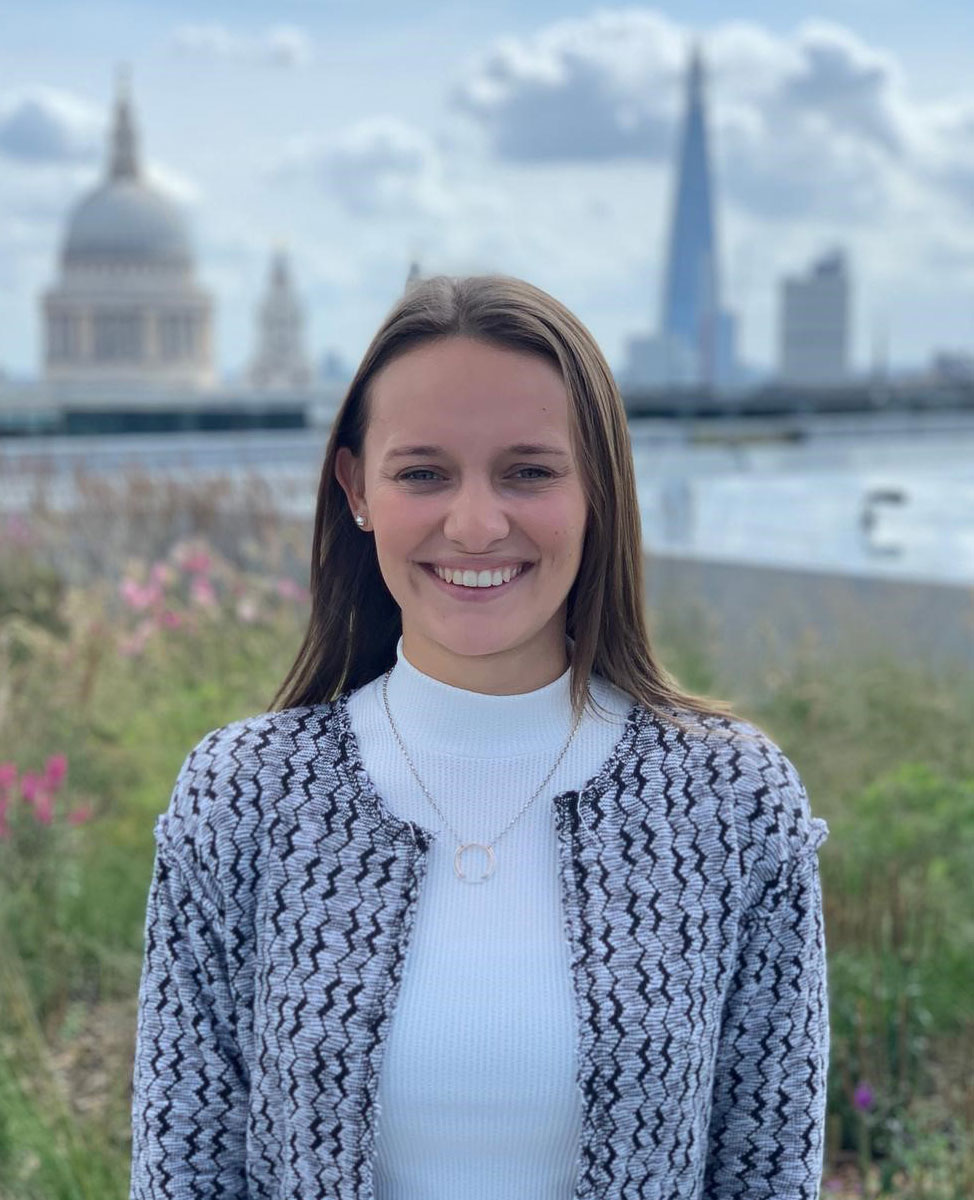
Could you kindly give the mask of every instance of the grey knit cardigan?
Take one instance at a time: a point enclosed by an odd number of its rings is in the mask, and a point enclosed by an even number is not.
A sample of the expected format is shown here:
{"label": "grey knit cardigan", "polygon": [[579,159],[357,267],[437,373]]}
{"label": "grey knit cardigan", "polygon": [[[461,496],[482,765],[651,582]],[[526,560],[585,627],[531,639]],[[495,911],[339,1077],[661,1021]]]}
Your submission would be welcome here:
{"label": "grey knit cardigan", "polygon": [[[393,815],[364,770],[343,695],[333,702],[259,715],[204,736],[182,765],[168,809],[155,823],[156,856],[148,896],[133,1075],[131,1199],[136,1200],[373,1200],[374,1100],[383,1052],[409,946],[410,932],[435,833]],[[820,1194],[829,1035],[824,929],[817,849],[829,834],[826,822],[811,815],[806,791],[793,765],[763,731],[743,721],[704,716],[690,734],[635,704],[610,758],[586,785],[551,800],[559,845],[559,875],[577,1011],[577,1082],[584,1114],[575,1167],[574,1200],[812,1200]]]}

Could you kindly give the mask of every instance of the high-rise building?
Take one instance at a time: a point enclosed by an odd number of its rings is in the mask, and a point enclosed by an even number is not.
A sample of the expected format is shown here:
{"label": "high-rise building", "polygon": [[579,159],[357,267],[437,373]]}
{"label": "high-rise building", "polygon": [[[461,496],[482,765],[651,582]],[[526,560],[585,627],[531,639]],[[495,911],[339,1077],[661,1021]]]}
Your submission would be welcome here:
{"label": "high-rise building", "polygon": [[257,347],[248,375],[251,386],[259,390],[272,391],[278,390],[289,391],[305,389],[312,384],[312,370],[304,347],[304,312],[292,284],[288,257],[283,247],[278,247],[272,256],[267,288],[257,314]]}
{"label": "high-rise building", "polygon": [[787,277],[781,283],[779,337],[779,378],[782,383],[807,386],[835,386],[849,380],[849,281],[844,253],[840,250],[835,250],[813,263],[806,277]]}
{"label": "high-rise building", "polygon": [[713,211],[712,178],[705,106],[703,60],[698,48],[692,49],[686,83],[686,101],[679,144],[659,327],[656,335],[639,335],[629,340],[626,376],[636,386],[682,385],[721,388],[737,382],[735,339],[736,325],[732,314],[721,309]]}
{"label": "high-rise building", "polygon": [[408,292],[423,279],[420,267],[418,260],[414,258],[411,262],[404,287],[404,292]]}
{"label": "high-rise building", "polygon": [[148,184],[143,176],[127,79],[119,80],[105,179],[78,202],[71,213],[60,254],[60,281],[43,296],[45,379],[55,384],[91,386],[102,393],[116,384],[128,389],[164,384],[166,388],[206,390],[214,384],[212,341],[212,303],[209,294],[197,284],[190,235],[182,213],[166,195]]}
{"label": "high-rise building", "polygon": [[688,382],[714,386],[727,381],[733,365],[733,319],[720,308],[719,275],[714,227],[711,162],[705,106],[703,60],[698,48],[693,48],[687,78],[686,102],[681,137],[664,287],[660,333],[676,364],[690,359],[692,377]]}

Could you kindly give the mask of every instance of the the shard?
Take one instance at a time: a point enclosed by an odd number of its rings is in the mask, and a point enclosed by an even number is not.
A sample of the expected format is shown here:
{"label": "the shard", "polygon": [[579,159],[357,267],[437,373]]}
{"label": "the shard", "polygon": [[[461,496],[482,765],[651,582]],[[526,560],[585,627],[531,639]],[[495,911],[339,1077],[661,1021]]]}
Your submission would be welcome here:
{"label": "the shard", "polygon": [[712,202],[712,189],[707,128],[705,116],[703,66],[699,50],[693,49],[688,75],[686,103],[680,143],[678,169],[662,307],[661,337],[674,361],[671,379],[685,373],[677,369],[677,361],[689,365],[690,381],[712,386],[716,381],[724,331],[720,312]]}

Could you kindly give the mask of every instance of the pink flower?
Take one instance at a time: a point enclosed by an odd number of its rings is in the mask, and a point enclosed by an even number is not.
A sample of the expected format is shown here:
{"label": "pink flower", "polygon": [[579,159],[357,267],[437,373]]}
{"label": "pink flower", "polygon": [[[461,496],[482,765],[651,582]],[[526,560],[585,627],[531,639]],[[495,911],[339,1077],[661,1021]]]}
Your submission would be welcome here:
{"label": "pink flower", "polygon": [[76,826],[84,823],[91,819],[93,812],[93,805],[87,804],[73,810],[67,817],[67,823],[71,826]]}
{"label": "pink flower", "polygon": [[54,799],[53,795],[45,791],[41,791],[34,797],[34,815],[37,822],[46,826],[51,825],[53,820],[54,804]]}
{"label": "pink flower", "polygon": [[161,615],[159,619],[159,624],[161,628],[170,629],[177,629],[181,627],[183,623],[183,618],[179,613],[172,610],[165,610]]}
{"label": "pink flower", "polygon": [[172,567],[168,564],[161,561],[156,561],[152,566],[150,570],[150,579],[151,583],[160,587],[166,587],[174,581],[174,573]]}
{"label": "pink flower", "polygon": [[206,608],[214,608],[217,604],[217,596],[212,583],[208,576],[200,574],[193,577],[190,590],[191,598],[194,604]]}
{"label": "pink flower", "polygon": [[32,772],[24,772],[20,782],[21,794],[23,800],[29,803],[34,803],[38,794],[40,793],[43,781],[40,775]]}
{"label": "pink flower", "polygon": [[204,574],[210,571],[212,564],[211,556],[205,550],[197,550],[191,552],[183,559],[182,564],[184,570],[190,573],[197,574]]}
{"label": "pink flower", "polygon": [[292,579],[287,577],[281,577],[276,582],[276,592],[283,600],[304,601],[308,599],[308,594],[306,590]]}
{"label": "pink flower", "polygon": [[16,765],[12,762],[2,762],[0,765],[0,795],[12,789],[16,784],[18,776],[18,771]]}
{"label": "pink flower", "polygon": [[135,611],[143,611],[161,602],[163,598],[162,588],[158,582],[153,582],[147,585],[139,584],[135,579],[125,578],[120,585],[120,594],[127,605]]}
{"label": "pink flower", "polygon": [[43,777],[43,784],[46,789],[56,791],[64,781],[67,773],[67,757],[63,754],[49,756],[45,765]]}
{"label": "pink flower", "polygon": [[855,1090],[853,1099],[854,1105],[859,1111],[865,1111],[872,1107],[874,1096],[873,1090],[868,1083],[860,1082]]}

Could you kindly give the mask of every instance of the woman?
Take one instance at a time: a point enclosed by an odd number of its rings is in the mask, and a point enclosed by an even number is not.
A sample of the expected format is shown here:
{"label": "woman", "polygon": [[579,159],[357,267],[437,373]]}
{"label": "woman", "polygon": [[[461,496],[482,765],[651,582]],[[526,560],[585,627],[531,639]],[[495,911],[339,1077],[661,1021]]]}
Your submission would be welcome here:
{"label": "woman", "polygon": [[320,482],[311,573],[312,613],[304,642],[270,712],[208,734],[187,758],[156,831],[157,853],[148,906],[133,1093],[133,1198],[200,1196],[414,1200],[815,1197],[821,1176],[829,1035],[818,847],[827,835],[792,764],[766,735],[717,704],[682,693],[653,657],[644,622],[640,523],[625,413],[607,365],[587,329],[555,299],[517,279],[489,277],[427,279],[403,295],[371,343],[335,420]]}

